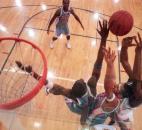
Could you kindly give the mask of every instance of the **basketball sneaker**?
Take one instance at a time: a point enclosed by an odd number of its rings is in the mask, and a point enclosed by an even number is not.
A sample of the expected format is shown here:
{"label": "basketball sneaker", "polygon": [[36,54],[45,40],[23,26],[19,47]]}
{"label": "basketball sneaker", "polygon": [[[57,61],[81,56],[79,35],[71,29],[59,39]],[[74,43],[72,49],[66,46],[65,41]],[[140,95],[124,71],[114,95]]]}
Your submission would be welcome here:
{"label": "basketball sneaker", "polygon": [[66,97],[65,98],[65,102],[68,103],[72,103],[73,101],[73,100]]}
{"label": "basketball sneaker", "polygon": [[50,91],[53,87],[53,83],[51,82],[49,82],[45,87],[45,92],[47,96],[50,92]]}
{"label": "basketball sneaker", "polygon": [[52,40],[50,43],[50,48],[53,49],[54,47],[54,42]]}
{"label": "basketball sneaker", "polygon": [[69,41],[68,40],[66,45],[68,49],[71,49],[71,45]]}

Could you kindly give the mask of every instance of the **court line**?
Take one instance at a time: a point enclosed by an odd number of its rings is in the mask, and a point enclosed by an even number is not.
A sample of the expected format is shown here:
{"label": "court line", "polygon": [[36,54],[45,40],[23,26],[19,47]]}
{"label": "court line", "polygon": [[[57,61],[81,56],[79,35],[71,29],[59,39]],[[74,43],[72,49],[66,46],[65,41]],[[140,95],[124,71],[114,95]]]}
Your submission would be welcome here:
{"label": "court line", "polygon": [[[28,75],[28,73],[23,71],[18,71],[20,70],[16,67],[12,67],[9,69],[5,69],[2,71],[7,72],[8,71],[12,73],[16,73]],[[49,81],[50,79],[53,80],[51,79],[61,80],[65,81],[74,82],[77,80],[75,79],[65,77],[55,76],[51,76],[53,77],[49,77]],[[98,81],[97,85],[102,86],[104,86],[103,83],[99,83]]]}

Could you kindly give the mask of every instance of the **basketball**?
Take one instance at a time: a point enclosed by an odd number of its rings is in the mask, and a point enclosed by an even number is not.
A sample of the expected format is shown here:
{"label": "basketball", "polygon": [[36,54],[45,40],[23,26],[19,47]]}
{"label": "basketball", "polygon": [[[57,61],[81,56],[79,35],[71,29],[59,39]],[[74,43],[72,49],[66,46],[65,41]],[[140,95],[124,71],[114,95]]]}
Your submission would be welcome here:
{"label": "basketball", "polygon": [[122,36],[125,35],[130,32],[133,26],[133,19],[132,15],[128,12],[123,10],[119,10],[121,11],[118,11],[112,14],[112,15],[109,20],[110,30],[112,33],[118,36]]}

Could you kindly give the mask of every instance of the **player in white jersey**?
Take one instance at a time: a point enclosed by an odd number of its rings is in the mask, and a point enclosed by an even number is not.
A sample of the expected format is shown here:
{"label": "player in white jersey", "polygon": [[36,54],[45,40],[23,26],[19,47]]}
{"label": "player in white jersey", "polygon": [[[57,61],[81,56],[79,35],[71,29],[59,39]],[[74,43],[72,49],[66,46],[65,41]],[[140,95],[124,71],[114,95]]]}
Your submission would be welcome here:
{"label": "player in white jersey", "polygon": [[83,29],[84,31],[84,29],[83,25],[81,21],[74,11],[73,8],[69,7],[70,1],[71,0],[63,0],[63,6],[61,7],[57,10],[56,11],[53,17],[52,17],[48,27],[47,32],[49,35],[50,27],[56,19],[56,26],[55,35],[52,39],[52,42],[50,44],[50,48],[54,48],[54,41],[58,39],[58,37],[62,34],[66,35],[67,40],[67,44],[66,44],[69,49],[71,48],[70,39],[70,34],[68,25],[68,21],[71,13],[80,24]]}

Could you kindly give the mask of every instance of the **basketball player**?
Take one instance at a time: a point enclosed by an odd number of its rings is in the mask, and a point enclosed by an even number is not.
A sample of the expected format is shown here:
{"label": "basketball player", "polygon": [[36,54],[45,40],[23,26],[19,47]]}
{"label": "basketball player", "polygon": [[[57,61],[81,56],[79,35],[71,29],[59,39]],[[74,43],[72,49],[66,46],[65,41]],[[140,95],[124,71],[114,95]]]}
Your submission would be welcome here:
{"label": "basketball player", "polygon": [[[118,88],[117,93],[121,95],[119,96],[122,98],[128,98],[128,102],[131,108],[133,108],[137,107],[142,104],[142,76],[141,78],[142,72],[141,73],[142,67],[141,69],[142,62],[141,64],[142,60],[142,39],[139,33],[138,32],[138,36],[127,37],[122,40],[122,46],[120,54],[120,58],[121,62],[122,65],[129,77],[128,81],[125,83],[120,85],[120,88]],[[133,47],[136,46],[135,53],[135,58],[133,67],[133,71],[129,63],[128,58],[128,52],[127,52],[129,47]],[[110,125],[114,124],[116,122],[113,120],[111,120]],[[133,41],[137,42],[135,43],[137,44],[132,44]]]}
{"label": "basketball player", "polygon": [[[132,126],[132,117],[131,119],[132,112],[132,108],[138,107],[142,102],[142,80],[141,73],[142,49],[142,40],[140,35],[138,32],[138,36],[127,37],[122,40],[122,46],[120,56],[122,65],[129,77],[128,81],[126,83],[122,84],[119,91],[123,102],[119,110],[119,114],[113,114],[116,115],[112,117],[112,120],[110,124],[112,124],[116,122],[119,122],[119,127],[120,125],[121,129],[128,130],[128,126],[126,125]],[[133,67],[133,71],[128,61],[128,53],[127,51],[129,47],[134,47],[132,46],[136,46],[135,51],[135,58]],[[133,39],[136,43],[136,45],[132,43]],[[122,121],[121,118],[126,120],[127,121]],[[132,129],[131,126],[130,128]]]}
{"label": "basketball player", "polygon": [[88,111],[89,116],[87,118],[87,122],[86,120],[87,125],[92,126],[99,124],[104,124],[105,120],[110,116],[111,116],[112,113],[118,109],[120,102],[120,101],[115,95],[113,92],[113,89],[115,85],[115,78],[114,67],[113,63],[116,57],[114,51],[111,51],[110,47],[108,50],[105,50],[105,59],[107,66],[105,78],[104,83],[105,93],[98,94],[94,100],[93,99],[90,105],[90,99],[89,102],[88,107],[92,106],[93,104],[93,109]]}
{"label": "basketball player", "polygon": [[70,35],[68,26],[68,22],[70,14],[72,14],[74,17],[80,24],[83,30],[84,30],[84,28],[82,24],[82,23],[79,18],[74,11],[73,8],[69,7],[70,1],[71,0],[63,0],[63,6],[58,9],[55,13],[50,22],[48,27],[47,32],[49,34],[50,27],[56,19],[56,28],[55,35],[52,39],[52,42],[50,44],[50,48],[54,48],[54,41],[58,39],[58,38],[61,34],[65,34],[67,39],[67,43],[66,45],[69,50],[71,48],[70,39]]}
{"label": "basketball player", "polygon": [[[122,47],[120,55],[122,65],[129,77],[128,81],[124,84],[122,85],[121,90],[122,95],[125,99],[126,96],[129,100],[129,103],[132,108],[139,106],[141,104],[142,104],[142,73],[141,69],[142,71],[142,39],[139,33],[138,34],[137,38],[136,36],[131,37],[127,37],[122,40]],[[133,71],[128,61],[128,53],[127,51],[130,46],[136,46],[135,51],[135,58],[133,67]],[[132,44],[133,39],[136,43],[136,45]]]}

